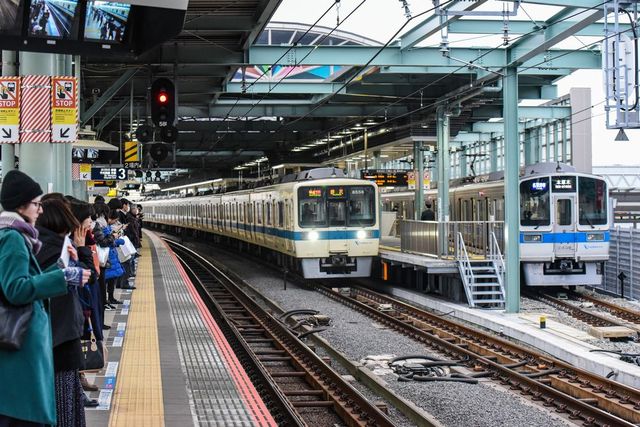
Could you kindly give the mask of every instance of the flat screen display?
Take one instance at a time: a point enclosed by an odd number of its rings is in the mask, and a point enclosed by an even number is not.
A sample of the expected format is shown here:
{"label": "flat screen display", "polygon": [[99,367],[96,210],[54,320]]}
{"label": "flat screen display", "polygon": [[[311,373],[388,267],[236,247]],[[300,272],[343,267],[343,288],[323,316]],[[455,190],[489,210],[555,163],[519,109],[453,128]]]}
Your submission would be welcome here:
{"label": "flat screen display", "polygon": [[4,34],[13,33],[17,33],[18,29],[18,25],[21,20],[17,18],[20,16],[20,0],[0,0],[0,33]]}
{"label": "flat screen display", "polygon": [[77,16],[79,7],[77,0],[32,0],[30,4],[29,13],[29,20],[28,35],[38,37],[64,39],[72,38],[75,25],[76,14]]}
{"label": "flat screen display", "polygon": [[85,40],[93,40],[105,42],[115,42],[119,43],[123,41],[131,6],[130,4],[108,1],[92,0],[87,3],[87,9],[85,19],[85,23],[84,36]]}

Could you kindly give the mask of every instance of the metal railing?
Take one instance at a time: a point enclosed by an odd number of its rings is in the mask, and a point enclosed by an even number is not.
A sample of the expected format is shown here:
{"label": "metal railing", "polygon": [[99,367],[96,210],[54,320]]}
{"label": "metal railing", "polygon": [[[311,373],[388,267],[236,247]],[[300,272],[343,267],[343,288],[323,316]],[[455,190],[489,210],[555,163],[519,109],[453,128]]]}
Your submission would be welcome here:
{"label": "metal railing", "polygon": [[[617,227],[610,230],[610,242],[609,259],[605,264],[604,278],[602,287],[607,291],[620,295],[622,294],[628,298],[636,299],[640,298],[640,283],[637,282],[640,277],[640,260],[636,262],[636,258],[640,253],[640,230],[631,228],[623,228]],[[624,281],[624,289],[621,289],[621,282],[618,278],[622,272],[625,276]]]}
{"label": "metal railing", "polygon": [[504,244],[504,222],[492,222],[486,221],[470,222],[448,222],[401,220],[399,226],[402,252],[413,253],[440,258],[453,259],[458,257],[456,241],[456,236],[460,233],[470,257],[476,256],[486,258],[489,254],[491,242],[490,237],[491,232],[495,234],[497,247],[503,252]]}
{"label": "metal railing", "polygon": [[499,286],[504,295],[505,291],[504,286],[504,280],[506,268],[503,257],[498,240],[494,232],[490,232],[490,238],[489,259],[493,261],[498,279]]}

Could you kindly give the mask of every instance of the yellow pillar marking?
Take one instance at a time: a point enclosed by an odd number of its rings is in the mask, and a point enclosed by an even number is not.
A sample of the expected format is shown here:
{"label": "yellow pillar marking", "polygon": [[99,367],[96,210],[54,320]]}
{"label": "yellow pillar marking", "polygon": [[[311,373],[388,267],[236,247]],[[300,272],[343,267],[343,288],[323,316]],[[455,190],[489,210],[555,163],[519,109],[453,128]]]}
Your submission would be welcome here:
{"label": "yellow pillar marking", "polygon": [[109,423],[109,427],[124,426],[131,427],[164,426],[164,413],[156,309],[150,241],[145,237],[137,273],[136,290],[132,292],[130,312],[126,329],[122,355],[117,377],[117,381],[112,403],[113,407]]}

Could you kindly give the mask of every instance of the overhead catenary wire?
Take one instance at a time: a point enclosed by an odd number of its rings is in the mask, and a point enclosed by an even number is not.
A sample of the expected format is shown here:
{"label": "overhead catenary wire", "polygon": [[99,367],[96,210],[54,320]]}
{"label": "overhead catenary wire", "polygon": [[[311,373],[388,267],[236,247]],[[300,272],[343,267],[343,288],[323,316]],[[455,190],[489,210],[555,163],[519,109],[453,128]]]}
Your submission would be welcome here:
{"label": "overhead catenary wire", "polygon": [[[468,66],[464,65],[443,76],[411,93],[410,94],[382,107],[369,114],[359,118],[332,128],[326,131],[333,133],[341,129],[347,128],[351,125],[364,119],[377,117],[376,113],[380,113],[388,108],[401,102],[453,75],[460,70]],[[393,121],[442,104],[446,104],[453,99],[463,96],[482,87],[482,85],[471,85],[461,92],[457,93],[446,98],[437,100],[431,103],[384,120],[368,129],[374,129],[385,125]],[[556,59],[584,49],[589,46],[583,46],[581,48],[570,50],[551,58],[546,58],[542,61],[524,68],[519,68],[520,72],[548,63]],[[587,11],[598,7],[605,3],[600,4],[568,16],[552,23],[549,23],[546,28],[559,23],[563,22]],[[501,45],[488,50],[471,61],[472,62],[480,60],[485,56],[501,47]],[[535,33],[541,30],[538,29],[522,35],[512,41],[514,42],[522,38]],[[616,35],[614,34],[597,41],[596,44]],[[618,32],[621,33],[631,31],[631,29]],[[297,119],[295,120],[301,120],[309,114]]]}

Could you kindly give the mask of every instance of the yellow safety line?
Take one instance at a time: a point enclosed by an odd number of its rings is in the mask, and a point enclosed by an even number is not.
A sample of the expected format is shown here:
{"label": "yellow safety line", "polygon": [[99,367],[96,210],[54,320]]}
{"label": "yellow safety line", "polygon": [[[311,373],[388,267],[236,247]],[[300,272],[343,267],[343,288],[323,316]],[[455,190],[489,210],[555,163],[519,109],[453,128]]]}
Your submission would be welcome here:
{"label": "yellow safety line", "polygon": [[164,426],[164,413],[156,309],[151,253],[149,249],[150,241],[145,238],[137,273],[136,284],[137,290],[132,292],[130,312],[126,329],[122,355],[112,402],[112,411],[109,426],[134,426],[138,427],[151,426]]}

